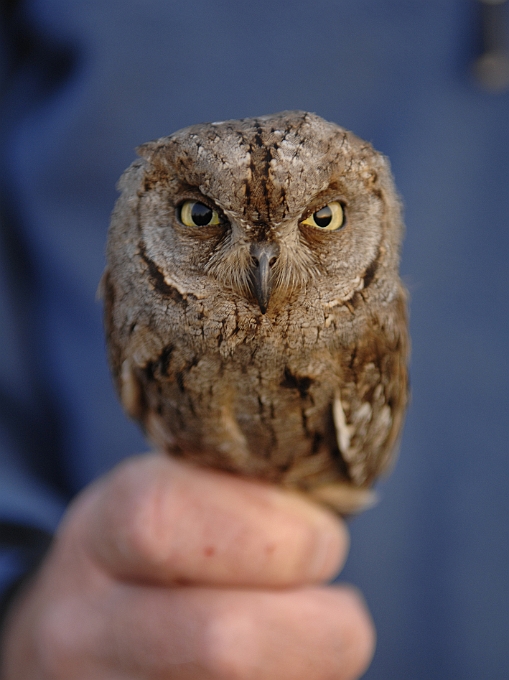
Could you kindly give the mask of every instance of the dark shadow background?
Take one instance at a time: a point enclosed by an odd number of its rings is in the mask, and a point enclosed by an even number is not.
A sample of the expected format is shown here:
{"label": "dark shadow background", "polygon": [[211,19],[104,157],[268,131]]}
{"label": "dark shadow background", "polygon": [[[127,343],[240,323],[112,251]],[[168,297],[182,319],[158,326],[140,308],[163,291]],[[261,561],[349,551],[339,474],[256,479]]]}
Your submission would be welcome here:
{"label": "dark shadow background", "polygon": [[[362,589],[375,619],[380,641],[367,680],[476,680],[509,678],[509,344],[509,93],[484,91],[471,75],[471,66],[480,49],[481,5],[473,0],[356,0],[189,0],[177,2],[168,0],[21,0],[2,3],[0,173],[1,190],[0,303],[0,519],[52,531],[73,493],[125,456],[147,448],[135,426],[125,420],[114,394],[105,360],[100,305],[94,297],[104,264],[104,244],[118,176],[134,157],[134,146],[196,122],[251,116],[295,108],[309,110],[354,131],[388,155],[407,211],[402,273],[411,293],[412,399],[399,460],[392,477],[378,486],[382,503],[351,522],[352,546],[344,577]],[[7,547],[0,556],[0,585],[20,572],[20,555]]]}

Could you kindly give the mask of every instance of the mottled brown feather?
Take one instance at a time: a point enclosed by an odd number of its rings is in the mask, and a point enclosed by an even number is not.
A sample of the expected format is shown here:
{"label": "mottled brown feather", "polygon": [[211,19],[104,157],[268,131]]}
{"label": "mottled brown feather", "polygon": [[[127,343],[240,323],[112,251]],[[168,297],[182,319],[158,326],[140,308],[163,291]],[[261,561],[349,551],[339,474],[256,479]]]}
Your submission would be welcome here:
{"label": "mottled brown feather", "polygon": [[[154,444],[170,453],[206,465],[300,489],[344,513],[357,509],[369,500],[369,488],[376,476],[388,467],[400,434],[408,395],[406,294],[398,275],[400,243],[403,231],[400,206],[386,158],[351,133],[308,112],[284,112],[273,116],[193,126],[139,148],[140,158],[124,174],[119,183],[121,193],[112,216],[103,284],[106,328],[112,372],[127,413],[139,420]],[[273,289],[266,312],[262,313],[252,284],[253,264],[251,245],[276,243],[279,255],[272,269]],[[218,211],[222,224],[187,228],[178,219],[178,205],[185,200],[203,201]],[[336,232],[325,232],[301,222],[330,201],[341,201],[347,216],[346,226]]]}

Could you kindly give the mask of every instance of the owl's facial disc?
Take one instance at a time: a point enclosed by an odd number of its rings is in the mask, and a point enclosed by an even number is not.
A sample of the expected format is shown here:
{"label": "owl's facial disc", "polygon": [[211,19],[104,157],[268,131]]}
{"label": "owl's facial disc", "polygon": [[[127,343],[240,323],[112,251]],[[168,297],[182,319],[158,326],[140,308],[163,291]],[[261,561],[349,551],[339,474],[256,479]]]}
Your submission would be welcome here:
{"label": "owl's facial disc", "polygon": [[274,243],[257,243],[250,246],[250,254],[253,260],[252,275],[252,282],[253,292],[258,302],[262,314],[266,313],[273,286],[273,267],[276,262],[279,255],[279,246]]}

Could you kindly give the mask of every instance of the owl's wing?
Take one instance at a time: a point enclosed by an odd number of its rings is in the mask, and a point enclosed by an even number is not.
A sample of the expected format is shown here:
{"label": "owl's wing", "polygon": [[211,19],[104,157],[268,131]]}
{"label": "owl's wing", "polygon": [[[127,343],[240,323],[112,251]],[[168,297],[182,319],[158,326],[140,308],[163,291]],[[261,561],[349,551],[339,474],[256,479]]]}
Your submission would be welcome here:
{"label": "owl's wing", "polygon": [[408,340],[404,294],[396,304],[395,314],[383,316],[378,315],[372,319],[369,330],[356,344],[347,363],[343,365],[344,382],[337,390],[332,404],[333,417],[338,447],[352,481],[357,486],[368,486],[378,474],[387,468],[393,457],[393,453],[400,434],[405,410],[408,400],[408,378],[407,374]]}

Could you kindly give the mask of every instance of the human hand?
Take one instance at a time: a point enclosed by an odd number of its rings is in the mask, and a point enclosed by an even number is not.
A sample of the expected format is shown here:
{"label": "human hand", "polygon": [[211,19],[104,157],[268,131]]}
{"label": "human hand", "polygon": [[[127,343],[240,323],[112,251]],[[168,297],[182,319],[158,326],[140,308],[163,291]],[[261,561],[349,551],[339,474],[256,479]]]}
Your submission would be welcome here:
{"label": "human hand", "polygon": [[348,680],[359,677],[369,664],[374,645],[374,630],[361,599],[352,588],[322,586],[339,570],[347,551],[348,537],[344,524],[327,511],[288,491],[214,471],[196,468],[157,454],[132,458],[86,489],[72,504],[39,571],[13,605],[4,631],[2,680],[135,680],[206,680]]}

